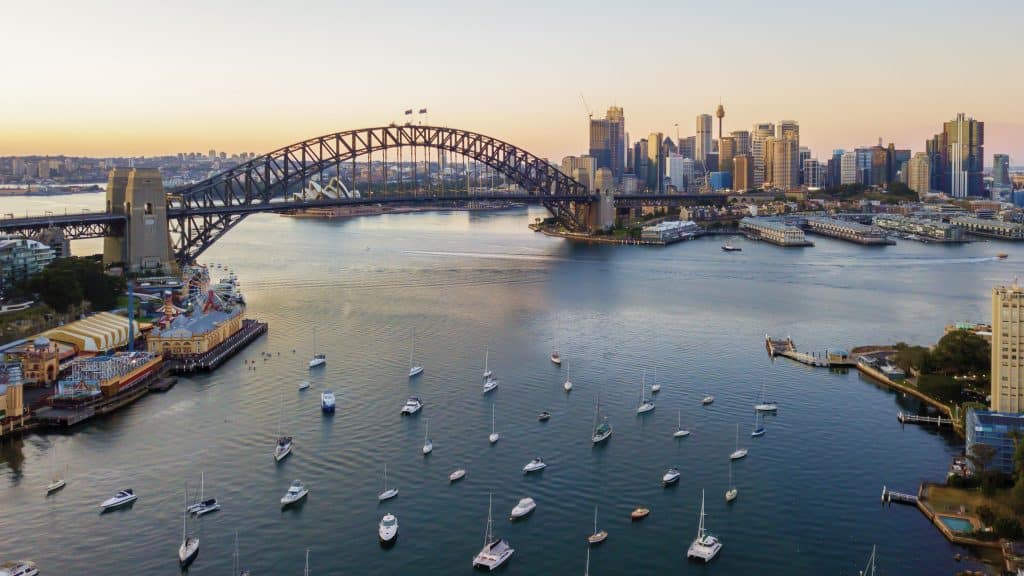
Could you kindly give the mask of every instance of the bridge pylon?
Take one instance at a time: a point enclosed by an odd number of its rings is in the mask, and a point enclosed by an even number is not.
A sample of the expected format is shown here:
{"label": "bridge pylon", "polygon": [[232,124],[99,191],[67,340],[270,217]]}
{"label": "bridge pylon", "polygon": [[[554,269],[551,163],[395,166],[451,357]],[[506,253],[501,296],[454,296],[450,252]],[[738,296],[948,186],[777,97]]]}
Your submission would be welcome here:
{"label": "bridge pylon", "polygon": [[165,274],[170,272],[174,266],[168,229],[166,195],[159,170],[151,168],[115,168],[109,173],[107,191],[107,209],[109,213],[125,215],[127,220],[123,236],[108,236],[104,238],[104,264],[123,263],[126,272]]}

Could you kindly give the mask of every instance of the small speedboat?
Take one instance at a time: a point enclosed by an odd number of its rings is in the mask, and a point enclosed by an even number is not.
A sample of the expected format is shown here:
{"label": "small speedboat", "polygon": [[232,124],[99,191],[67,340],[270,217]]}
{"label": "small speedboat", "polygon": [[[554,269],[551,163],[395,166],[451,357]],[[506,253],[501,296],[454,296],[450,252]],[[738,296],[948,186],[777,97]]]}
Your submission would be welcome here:
{"label": "small speedboat", "polygon": [[709,396],[704,397],[702,401],[703,406],[704,405],[709,405],[714,402],[715,398],[711,395],[707,395]]}
{"label": "small speedboat", "polygon": [[650,514],[650,509],[643,507],[638,507],[632,511],[630,515],[632,521],[637,521],[642,519],[646,517]]}
{"label": "small speedboat", "polygon": [[678,469],[674,467],[667,469],[662,478],[663,484],[667,486],[675,483],[679,481],[680,477],[680,473]]}
{"label": "small speedboat", "polygon": [[544,411],[542,411],[538,416],[538,420],[541,421],[545,421],[550,420],[551,416],[550,412]]}
{"label": "small speedboat", "polygon": [[550,356],[550,358],[551,362],[557,365],[561,365],[561,359],[560,355],[558,351],[553,351]]}
{"label": "small speedboat", "polygon": [[547,464],[539,457],[532,460],[522,468],[524,473],[529,473],[541,470],[547,467]]}
{"label": "small speedboat", "polygon": [[465,477],[466,473],[466,469],[458,469],[449,474],[449,480],[451,484],[458,481]]}
{"label": "small speedboat", "polygon": [[48,495],[62,489],[66,486],[66,480],[62,478],[55,478],[47,485],[46,490],[46,494]]}
{"label": "small speedboat", "polygon": [[299,390],[302,391],[307,389],[310,388],[310,384],[311,385],[309,381],[301,381],[298,387]]}
{"label": "small speedboat", "polygon": [[189,507],[188,511],[198,517],[220,510],[221,507],[216,498],[210,498],[197,503]]}
{"label": "small speedboat", "polygon": [[326,390],[321,393],[321,408],[324,413],[333,413],[335,410],[335,396],[331,390]]}
{"label": "small speedboat", "polygon": [[326,358],[325,354],[319,353],[321,354],[315,354],[309,362],[307,366],[311,369],[320,366],[324,365],[326,362]]}
{"label": "small speedboat", "polygon": [[33,561],[25,560],[6,562],[0,565],[0,576],[38,576],[40,572],[37,566]]}
{"label": "small speedboat", "polygon": [[137,500],[137,496],[131,488],[119,491],[115,496],[102,502],[100,506],[103,511],[109,511],[132,503]]}
{"label": "small speedboat", "polygon": [[398,534],[398,522],[396,516],[390,513],[386,513],[380,521],[378,531],[380,543],[386,546],[394,543]]}
{"label": "small speedboat", "polygon": [[488,378],[483,385],[483,393],[487,393],[496,389],[499,384],[498,380],[492,378]]}
{"label": "small speedboat", "polygon": [[274,455],[275,461],[279,462],[284,458],[290,454],[292,447],[292,436],[280,436],[275,447]]}
{"label": "small speedboat", "polygon": [[280,501],[282,508],[285,508],[302,500],[308,495],[308,490],[300,480],[294,480],[285,494]]}
{"label": "small speedboat", "polygon": [[510,513],[510,520],[515,520],[529,515],[536,507],[535,501],[532,498],[526,497],[520,500]]}
{"label": "small speedboat", "polygon": [[405,404],[401,410],[401,415],[411,415],[416,413],[422,408],[422,404],[418,397],[410,397]]}

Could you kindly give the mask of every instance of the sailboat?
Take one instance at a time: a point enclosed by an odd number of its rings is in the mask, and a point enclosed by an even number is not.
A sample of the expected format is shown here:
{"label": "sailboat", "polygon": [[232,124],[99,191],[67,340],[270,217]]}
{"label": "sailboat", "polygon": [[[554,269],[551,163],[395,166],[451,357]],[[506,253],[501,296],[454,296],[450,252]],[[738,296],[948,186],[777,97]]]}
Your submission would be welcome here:
{"label": "sailboat", "polygon": [[233,575],[244,576],[251,576],[251,572],[248,570],[240,570],[239,563],[238,538],[238,534],[236,530],[235,535],[234,549],[233,560]]}
{"label": "sailboat", "polygon": [[605,530],[598,530],[597,517],[598,510],[596,505],[595,507],[594,516],[594,532],[589,536],[587,538],[588,543],[592,545],[602,543],[608,536],[608,532]]}
{"label": "sailboat", "polygon": [[483,547],[480,551],[473,559],[473,568],[485,568],[492,571],[498,568],[512,556],[515,550],[510,545],[508,541],[504,539],[499,539],[495,540],[493,536],[492,511],[492,495],[489,495],[489,505],[487,523]]}
{"label": "sailboat", "polygon": [[571,366],[567,361],[567,379],[563,384],[563,388],[567,393],[571,391],[573,387],[573,384],[571,380]]}
{"label": "sailboat", "polygon": [[737,498],[738,494],[738,489],[733,485],[732,474],[732,460],[730,460],[729,465],[729,487],[726,492],[725,495],[726,502],[732,502]]}
{"label": "sailboat", "polygon": [[730,459],[733,460],[740,459],[746,456],[748,452],[746,448],[741,449],[738,445],[738,438],[739,424],[737,424],[736,429],[736,448],[732,454],[731,452]]}
{"label": "sailboat", "polygon": [[766,433],[766,429],[761,421],[760,412],[755,411],[755,419],[754,428],[751,433],[751,437],[758,437],[762,436]]}
{"label": "sailboat", "polygon": [[870,556],[867,564],[864,570],[860,571],[860,576],[875,576],[876,572],[876,545],[873,545],[872,552]]}
{"label": "sailboat", "polygon": [[642,378],[639,402],[637,410],[637,414],[641,414],[649,412],[654,409],[653,401],[644,397],[646,387],[645,382],[645,369]]}
{"label": "sailboat", "polygon": [[433,446],[432,442],[429,437],[429,420],[425,420],[425,438],[422,450],[423,454],[426,455],[430,454],[432,452]]}
{"label": "sailboat", "polygon": [[304,572],[304,576],[309,576],[309,554],[310,550],[308,547],[306,550],[305,565]]}
{"label": "sailboat", "polygon": [[612,433],[612,429],[606,417],[598,424],[599,413],[600,409],[599,398],[598,394],[595,404],[594,428],[592,435],[592,443],[597,444],[606,440]]}
{"label": "sailboat", "polygon": [[51,468],[51,482],[47,485],[46,490],[47,496],[65,487],[66,485],[66,481],[64,477],[58,475],[56,468],[56,446],[54,445],[52,449]]}
{"label": "sailboat", "polygon": [[387,500],[393,498],[398,495],[398,488],[393,488],[389,489],[387,485],[387,464],[385,464],[384,471],[384,489],[379,495],[377,500],[382,501]]}
{"label": "sailboat", "polygon": [[500,436],[495,430],[495,407],[492,403],[492,431],[489,437],[489,442],[492,444],[496,443],[499,440]]}
{"label": "sailboat", "polygon": [[[191,564],[194,560],[198,553],[199,545],[199,539],[188,535],[187,530],[187,524],[188,512],[183,510],[183,530],[182,541],[179,548],[178,554],[180,567],[184,568]],[[186,485],[185,496],[185,503],[187,508],[187,487]]]}
{"label": "sailboat", "polygon": [[585,572],[584,576],[589,576],[589,567],[590,555],[589,546],[587,549]]}
{"label": "sailboat", "polygon": [[722,545],[718,538],[706,532],[704,525],[705,510],[704,503],[704,492],[702,489],[702,501],[698,531],[697,536],[688,549],[687,558],[690,558],[702,560],[706,563],[711,561],[721,549]]}
{"label": "sailboat", "polygon": [[677,417],[677,430],[673,433],[673,437],[678,438],[687,437],[690,433],[690,431],[682,428],[681,423],[681,409],[679,409]]}
{"label": "sailboat", "polygon": [[755,405],[755,411],[762,412],[775,412],[778,408],[777,402],[772,401],[767,401],[765,398],[765,392],[766,382],[763,382],[759,403]]}
{"label": "sailboat", "polygon": [[308,364],[309,369],[324,365],[326,362],[326,358],[325,354],[316,352],[317,348],[317,331],[314,326],[314,342],[313,349],[314,353],[311,359]]}
{"label": "sailboat", "polygon": [[281,409],[279,414],[278,433],[278,439],[274,451],[274,457],[276,462],[279,462],[291,453],[293,437],[281,435],[282,420],[283,420],[284,405],[279,398],[279,402],[281,405]]}
{"label": "sailboat", "polygon": [[412,333],[410,351],[410,360],[409,377],[411,378],[420,374],[423,372],[423,367],[419,365],[414,365],[413,360],[414,356],[415,334],[415,330],[413,328]]}
{"label": "sailboat", "polygon": [[651,393],[653,394],[659,392],[661,388],[661,385],[656,383],[656,368],[654,369],[654,373],[653,382],[651,388]]}
{"label": "sailboat", "polygon": [[489,369],[489,349],[485,347],[485,365],[483,373],[483,379],[490,379],[493,374],[493,371]]}

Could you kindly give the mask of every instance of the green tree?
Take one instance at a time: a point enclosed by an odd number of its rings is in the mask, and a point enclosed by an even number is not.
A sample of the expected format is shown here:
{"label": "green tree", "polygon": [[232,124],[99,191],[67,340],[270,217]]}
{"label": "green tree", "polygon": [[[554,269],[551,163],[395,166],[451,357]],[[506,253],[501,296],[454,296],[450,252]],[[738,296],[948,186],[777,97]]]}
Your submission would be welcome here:
{"label": "green tree", "polygon": [[83,289],[71,271],[48,268],[33,276],[29,284],[32,292],[37,293],[44,302],[56,311],[62,313],[67,312],[70,307],[81,303],[83,296]]}
{"label": "green tree", "polygon": [[981,337],[973,333],[963,330],[955,330],[942,337],[937,344],[932,352],[932,356],[938,371],[950,375],[982,374],[987,375],[990,369],[990,344]]}
{"label": "green tree", "polygon": [[977,508],[977,513],[979,518],[985,527],[992,525],[996,518],[995,513],[992,508],[986,505],[982,505]]}
{"label": "green tree", "polygon": [[911,346],[901,342],[895,346],[897,351],[892,360],[909,375],[914,371],[925,374],[935,371],[936,365],[932,353],[928,348],[920,346]]}
{"label": "green tree", "polygon": [[1002,538],[1013,540],[1019,539],[1024,533],[1020,521],[1014,517],[1001,517],[996,519],[993,525],[994,531]]}

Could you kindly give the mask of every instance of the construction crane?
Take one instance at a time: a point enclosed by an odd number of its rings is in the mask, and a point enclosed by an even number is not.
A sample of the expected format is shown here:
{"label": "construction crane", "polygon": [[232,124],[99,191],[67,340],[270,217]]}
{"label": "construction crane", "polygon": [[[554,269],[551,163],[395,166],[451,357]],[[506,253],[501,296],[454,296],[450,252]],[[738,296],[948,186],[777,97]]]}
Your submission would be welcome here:
{"label": "construction crane", "polygon": [[580,97],[583,105],[588,115],[588,120],[592,120],[593,116],[593,114],[589,106],[586,101],[584,96],[582,92],[580,92]]}

